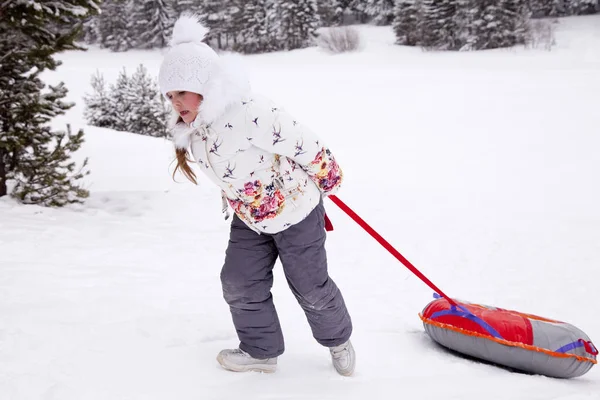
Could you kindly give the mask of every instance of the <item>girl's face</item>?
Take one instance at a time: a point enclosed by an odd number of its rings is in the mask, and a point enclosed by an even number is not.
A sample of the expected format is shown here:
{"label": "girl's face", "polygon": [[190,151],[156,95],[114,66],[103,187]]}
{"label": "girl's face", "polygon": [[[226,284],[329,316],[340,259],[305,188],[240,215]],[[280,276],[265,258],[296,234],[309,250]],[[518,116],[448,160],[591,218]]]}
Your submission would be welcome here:
{"label": "girl's face", "polygon": [[172,91],[167,93],[167,96],[170,100],[174,109],[178,113],[185,123],[189,124],[194,121],[198,113],[198,109],[204,97],[196,93],[185,91]]}

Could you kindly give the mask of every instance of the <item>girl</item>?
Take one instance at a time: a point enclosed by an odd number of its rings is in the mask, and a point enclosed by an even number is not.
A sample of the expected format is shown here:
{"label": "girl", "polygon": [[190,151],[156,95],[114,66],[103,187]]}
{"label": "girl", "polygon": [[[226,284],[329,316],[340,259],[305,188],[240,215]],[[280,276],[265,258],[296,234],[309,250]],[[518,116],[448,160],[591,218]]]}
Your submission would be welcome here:
{"label": "girl", "polygon": [[342,172],[329,149],[312,132],[275,104],[251,92],[247,81],[202,41],[207,31],[193,15],[184,14],[176,21],[170,47],[160,67],[159,82],[161,92],[171,101],[173,110],[173,139],[176,149],[177,167],[187,178],[196,183],[196,176],[188,163],[188,148],[202,171],[221,189],[226,215],[230,206],[234,211],[229,241],[221,274],[223,296],[229,306],[240,343],[239,348],[220,351],[217,360],[224,368],[233,371],[252,371],[275,372],[278,357],[284,352],[284,341],[271,293],[274,263],[279,256],[289,286],[305,313],[316,341],[329,349],[335,369],[342,375],[352,375],[355,365],[355,354],[350,341],[352,322],[340,291],[328,274],[325,246],[326,232],[323,198],[337,190],[342,182]]}

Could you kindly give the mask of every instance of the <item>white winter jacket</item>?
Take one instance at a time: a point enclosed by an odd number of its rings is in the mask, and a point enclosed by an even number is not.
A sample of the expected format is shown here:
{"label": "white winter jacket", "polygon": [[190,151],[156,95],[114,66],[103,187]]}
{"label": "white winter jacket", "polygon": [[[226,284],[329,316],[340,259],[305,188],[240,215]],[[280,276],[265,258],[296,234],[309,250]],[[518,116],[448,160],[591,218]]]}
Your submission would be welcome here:
{"label": "white winter jacket", "polygon": [[190,138],[192,155],[208,178],[219,186],[233,210],[249,227],[258,232],[275,233],[301,221],[317,206],[322,196],[333,193],[341,186],[342,172],[328,148],[309,130],[280,108],[263,98],[246,97],[211,124],[203,124],[195,128]]}
{"label": "white winter jacket", "polygon": [[201,124],[191,136],[191,153],[205,174],[221,188],[233,210],[248,226],[258,232],[275,233],[301,221],[317,206],[322,196],[332,193],[338,189],[342,180],[342,173],[332,154],[317,136],[287,113],[269,100],[255,96],[246,96],[210,124]]}

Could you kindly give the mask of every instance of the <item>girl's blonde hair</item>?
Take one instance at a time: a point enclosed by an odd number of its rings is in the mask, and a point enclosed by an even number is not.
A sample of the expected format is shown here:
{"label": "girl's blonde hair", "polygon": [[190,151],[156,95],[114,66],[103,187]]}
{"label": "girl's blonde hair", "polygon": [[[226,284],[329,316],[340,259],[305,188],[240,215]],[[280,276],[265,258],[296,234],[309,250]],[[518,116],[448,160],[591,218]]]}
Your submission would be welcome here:
{"label": "girl's blonde hair", "polygon": [[[173,178],[175,181],[175,175],[179,169],[183,175],[194,184],[197,184],[196,176],[189,163],[189,162],[193,161],[189,158],[189,154],[187,149],[179,148],[175,149],[176,160],[177,164],[173,173]],[[178,117],[177,123],[183,122],[182,117]]]}
{"label": "girl's blonde hair", "polygon": [[190,162],[189,155],[187,149],[177,148],[175,149],[176,156],[176,160],[177,164],[173,173],[173,179],[175,179],[175,173],[179,170],[181,170],[182,174],[189,180],[193,183],[197,184],[196,176],[189,163]]}

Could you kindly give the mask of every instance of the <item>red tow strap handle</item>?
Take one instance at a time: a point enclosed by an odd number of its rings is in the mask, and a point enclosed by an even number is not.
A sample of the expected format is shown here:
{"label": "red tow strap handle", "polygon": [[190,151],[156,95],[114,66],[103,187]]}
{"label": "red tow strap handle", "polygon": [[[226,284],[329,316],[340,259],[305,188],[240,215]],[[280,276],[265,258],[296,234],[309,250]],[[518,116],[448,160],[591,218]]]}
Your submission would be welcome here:
{"label": "red tow strap handle", "polygon": [[446,295],[438,288],[424,275],[390,244],[370,226],[359,216],[335,195],[329,195],[328,198],[330,199],[356,222],[364,229],[387,250],[401,262],[406,267],[433,290],[448,301],[453,306],[457,306],[456,302]]}

